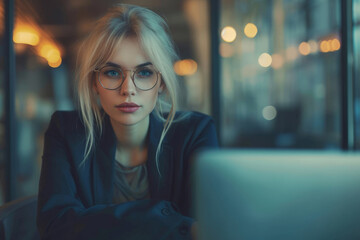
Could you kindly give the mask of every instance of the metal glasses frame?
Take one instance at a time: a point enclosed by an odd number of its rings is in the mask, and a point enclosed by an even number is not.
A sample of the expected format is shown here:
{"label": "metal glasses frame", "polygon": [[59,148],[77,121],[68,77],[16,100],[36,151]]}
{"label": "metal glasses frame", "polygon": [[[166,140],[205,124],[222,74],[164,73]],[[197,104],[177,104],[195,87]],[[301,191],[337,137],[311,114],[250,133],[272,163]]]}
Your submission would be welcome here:
{"label": "metal glasses frame", "polygon": [[149,89],[145,89],[139,88],[136,84],[134,79],[135,75],[135,73],[137,69],[131,70],[124,70],[118,67],[114,67],[114,68],[119,69],[123,78],[122,82],[121,83],[118,87],[114,88],[108,88],[103,85],[100,79],[100,73],[102,69],[110,66],[102,66],[102,67],[94,69],[94,72],[98,73],[98,78],[97,76],[98,81],[103,88],[109,90],[116,90],[120,88],[123,84],[127,76],[128,75],[124,73],[127,72],[131,72],[130,77],[133,82],[134,86],[138,89],[144,91],[148,91],[154,88],[157,84],[159,80],[159,74],[161,79],[161,72],[158,71],[154,69],[155,72],[157,77],[155,84],[150,88]]}

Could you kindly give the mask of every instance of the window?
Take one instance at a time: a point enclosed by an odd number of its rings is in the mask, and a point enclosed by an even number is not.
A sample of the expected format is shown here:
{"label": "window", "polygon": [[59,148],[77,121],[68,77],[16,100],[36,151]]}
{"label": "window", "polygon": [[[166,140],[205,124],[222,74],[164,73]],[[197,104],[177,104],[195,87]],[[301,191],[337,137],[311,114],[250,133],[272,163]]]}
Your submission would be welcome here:
{"label": "window", "polygon": [[255,1],[223,0],[221,8],[221,34],[220,53],[222,60],[221,76],[222,96],[221,108],[222,112],[222,125],[221,140],[225,146],[272,148],[341,148],[341,124],[340,93],[341,67],[340,60],[341,38],[340,33],[341,29],[340,0],[323,1],[291,0],[285,1],[279,0],[271,1],[259,0]]}

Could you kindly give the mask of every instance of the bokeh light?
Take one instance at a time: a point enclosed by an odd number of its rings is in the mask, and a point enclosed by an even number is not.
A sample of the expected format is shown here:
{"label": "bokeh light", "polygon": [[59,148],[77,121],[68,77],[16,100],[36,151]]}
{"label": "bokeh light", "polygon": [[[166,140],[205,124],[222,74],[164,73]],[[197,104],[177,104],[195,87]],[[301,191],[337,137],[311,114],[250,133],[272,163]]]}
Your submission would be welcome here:
{"label": "bokeh light", "polygon": [[60,66],[62,62],[62,58],[61,57],[59,58],[55,59],[57,60],[52,61],[48,61],[48,65],[53,68],[56,68]]}
{"label": "bokeh light", "polygon": [[262,111],[262,116],[263,114],[264,119],[269,120],[269,121],[275,119],[277,115],[277,111],[275,107],[270,105],[271,106],[268,106],[264,107]]}
{"label": "bokeh light", "polygon": [[329,41],[325,40],[323,40],[322,42],[321,40],[320,47],[320,51],[325,53],[330,51],[331,47]]}
{"label": "bokeh light", "polygon": [[49,66],[55,68],[59,67],[60,66],[62,62],[61,53],[58,47],[54,44],[47,42],[40,44],[38,48],[38,53],[39,55],[47,60]]}
{"label": "bokeh light", "polygon": [[15,27],[13,35],[13,40],[15,43],[22,44],[27,44],[33,46],[35,46],[39,44],[40,38],[39,34],[32,26],[24,24],[17,24]]}
{"label": "bokeh light", "polygon": [[194,60],[190,59],[183,59],[185,60],[180,60],[176,62],[175,62],[174,66],[174,70],[177,75],[181,76],[185,76],[194,74],[197,70],[198,65],[197,64]]}
{"label": "bokeh light", "polygon": [[257,34],[258,30],[256,25],[252,23],[248,23],[248,25],[247,23],[244,29],[244,34],[249,38],[254,38]]}
{"label": "bokeh light", "polygon": [[334,39],[326,40],[322,40],[320,43],[320,51],[324,53],[337,51],[341,48],[341,44],[339,40],[340,39],[335,38]]}
{"label": "bokeh light", "polygon": [[335,51],[339,50],[341,45],[339,40],[336,38],[331,40],[330,39],[331,51]]}
{"label": "bokeh light", "polygon": [[236,37],[237,34],[235,29],[234,28],[230,26],[227,26],[222,29],[221,34],[222,39],[226,42],[231,42],[235,41]]}
{"label": "bokeh light", "polygon": [[59,46],[56,42],[51,36],[35,23],[31,21],[25,21],[21,19],[16,19],[16,22],[13,35],[13,40],[15,44],[15,49],[17,54],[23,53],[26,49],[26,45],[34,46],[34,49],[39,56],[45,58],[49,66],[55,68],[60,66],[62,62],[62,51]]}
{"label": "bokeh light", "polygon": [[299,49],[298,47],[300,54],[301,54],[305,56],[310,54],[311,50],[310,44],[306,42],[302,42],[299,46]]}
{"label": "bokeh light", "polygon": [[260,66],[265,67],[265,68],[270,66],[272,63],[272,58],[268,53],[264,53],[260,55],[258,59],[258,64],[259,62]]}

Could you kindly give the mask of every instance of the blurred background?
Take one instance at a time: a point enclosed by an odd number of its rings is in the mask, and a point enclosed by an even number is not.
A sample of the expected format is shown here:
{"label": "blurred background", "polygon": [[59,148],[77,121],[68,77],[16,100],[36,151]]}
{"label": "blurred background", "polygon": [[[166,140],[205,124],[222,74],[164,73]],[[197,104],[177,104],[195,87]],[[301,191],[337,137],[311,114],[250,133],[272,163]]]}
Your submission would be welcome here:
{"label": "blurred background", "polygon": [[[150,8],[167,20],[181,60],[174,64],[174,68],[179,77],[181,88],[182,109],[199,111],[212,115],[216,123],[220,142],[223,147],[248,148],[286,148],[359,150],[360,144],[360,0],[171,0],[129,0],[125,1],[103,0],[99,1],[87,0],[46,0],[0,0],[0,205],[9,200],[36,194],[41,164],[43,137],[52,113],[57,110],[71,110],[75,108],[74,95],[74,78],[77,50],[82,39],[91,31],[94,21],[100,17],[115,3],[130,3]],[[12,112],[7,109],[9,91],[6,72],[11,59],[6,53],[9,46],[5,40],[7,19],[10,13],[14,17],[13,38],[15,62],[14,95],[13,116],[10,123],[6,120]],[[13,135],[13,154],[9,165],[9,137],[5,134],[11,126]],[[12,13],[6,12],[5,2],[13,1],[15,6]]]}

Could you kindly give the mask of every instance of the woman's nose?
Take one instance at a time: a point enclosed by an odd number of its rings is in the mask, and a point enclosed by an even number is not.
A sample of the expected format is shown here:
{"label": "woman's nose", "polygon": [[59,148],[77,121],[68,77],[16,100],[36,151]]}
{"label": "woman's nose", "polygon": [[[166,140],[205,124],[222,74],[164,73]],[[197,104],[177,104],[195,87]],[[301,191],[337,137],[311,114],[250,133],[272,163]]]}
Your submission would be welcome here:
{"label": "woman's nose", "polygon": [[136,91],[136,86],[134,84],[133,80],[132,80],[130,72],[126,72],[125,78],[120,88],[120,94],[124,96],[131,95],[135,95]]}

